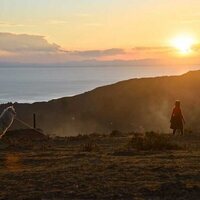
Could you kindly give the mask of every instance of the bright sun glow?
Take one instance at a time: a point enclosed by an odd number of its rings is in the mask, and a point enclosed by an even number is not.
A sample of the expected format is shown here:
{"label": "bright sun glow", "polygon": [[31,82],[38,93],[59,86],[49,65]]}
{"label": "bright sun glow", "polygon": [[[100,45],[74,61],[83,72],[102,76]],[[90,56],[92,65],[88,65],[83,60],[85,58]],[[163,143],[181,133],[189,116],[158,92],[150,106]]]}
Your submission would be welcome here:
{"label": "bright sun glow", "polygon": [[189,54],[192,50],[192,48],[195,42],[194,38],[193,38],[189,36],[179,36],[175,38],[171,41],[172,46],[176,48],[181,54]]}

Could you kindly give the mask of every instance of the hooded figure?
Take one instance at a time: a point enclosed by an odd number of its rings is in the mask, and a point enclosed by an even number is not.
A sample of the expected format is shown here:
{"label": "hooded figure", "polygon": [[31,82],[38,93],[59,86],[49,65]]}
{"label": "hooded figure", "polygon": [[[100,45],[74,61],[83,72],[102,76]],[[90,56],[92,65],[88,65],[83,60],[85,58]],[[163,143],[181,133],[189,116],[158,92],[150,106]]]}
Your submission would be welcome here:
{"label": "hooded figure", "polygon": [[12,124],[16,115],[16,114],[15,110],[13,106],[10,106],[5,109],[4,110],[1,114],[0,117],[0,140],[4,134],[5,134],[8,129]]}

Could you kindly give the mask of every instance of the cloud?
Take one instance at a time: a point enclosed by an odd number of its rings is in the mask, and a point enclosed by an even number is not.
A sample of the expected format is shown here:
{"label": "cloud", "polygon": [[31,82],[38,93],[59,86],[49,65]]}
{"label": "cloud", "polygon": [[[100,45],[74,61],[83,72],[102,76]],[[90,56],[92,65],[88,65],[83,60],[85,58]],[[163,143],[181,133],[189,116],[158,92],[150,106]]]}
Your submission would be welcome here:
{"label": "cloud", "polygon": [[200,44],[196,44],[192,46],[192,50],[196,52],[200,51]]}
{"label": "cloud", "polygon": [[49,24],[55,25],[59,25],[60,24],[61,25],[70,23],[68,21],[62,20],[52,20],[48,22],[50,23]]}
{"label": "cloud", "polygon": [[172,51],[172,48],[167,46],[142,46],[138,47],[135,47],[131,49],[134,51],[142,51],[157,52],[168,52]]}
{"label": "cloud", "polygon": [[24,27],[24,25],[22,24],[14,24],[6,22],[0,22],[0,27]]}
{"label": "cloud", "polygon": [[190,24],[199,23],[200,21],[200,12],[196,13],[195,13],[188,15],[184,16],[181,20],[180,18],[180,22],[183,24]]}
{"label": "cloud", "polygon": [[123,49],[117,48],[111,48],[113,49],[100,50],[96,50],[80,51],[76,51],[69,53],[72,55],[76,55],[86,57],[98,57],[109,56],[118,55],[125,54],[125,51]]}
{"label": "cloud", "polygon": [[52,53],[56,54],[53,56],[60,55],[60,54],[64,57],[81,57],[86,59],[93,58],[108,56],[120,55],[125,54],[124,50],[119,48],[115,48],[103,50],[99,50],[73,51],[68,51],[63,49],[58,45],[54,43],[50,43],[46,40],[44,36],[36,35],[21,34],[7,33],[0,33],[0,51],[20,54],[21,53],[35,53],[33,54],[40,53]]}
{"label": "cloud", "polygon": [[34,25],[29,25],[14,23],[12,23],[4,21],[0,21],[0,27],[8,27],[6,28],[13,27],[27,27],[28,26],[29,27]]}
{"label": "cloud", "polygon": [[88,23],[83,25],[86,25],[84,26],[93,27],[100,27],[104,25],[101,23]]}
{"label": "cloud", "polygon": [[21,62],[19,61],[26,62],[35,62],[35,61],[43,63],[60,63],[72,61],[76,61],[80,62],[86,60],[100,60],[105,58],[125,55],[126,53],[124,49],[116,48],[107,49],[103,50],[88,50],[84,51],[78,50],[72,51],[74,50],[66,50],[60,46],[54,43],[49,43],[44,36],[37,35],[19,34],[0,32],[0,61],[14,61]]}
{"label": "cloud", "polygon": [[42,36],[32,35],[22,34],[4,33],[0,33],[0,51],[4,51],[18,53],[27,52],[25,53],[32,52],[57,52],[60,50],[60,46],[56,44],[51,44]]}
{"label": "cloud", "polygon": [[190,24],[199,23],[200,21],[200,19],[185,19],[187,20],[182,20],[181,23],[184,24]]}
{"label": "cloud", "polygon": [[91,17],[92,15],[88,13],[77,13],[75,14],[74,15],[74,16],[83,18],[82,17],[84,18],[87,17]]}
{"label": "cloud", "polygon": [[[124,62],[127,65],[133,66],[148,65],[156,65],[160,64],[162,59],[162,63],[169,63],[171,59],[175,59],[176,53],[177,53],[175,49],[171,47],[147,46],[140,46],[129,49],[115,48],[106,49],[102,50],[97,49],[93,50],[66,50],[60,46],[54,43],[50,43],[44,36],[23,34],[5,33],[0,32],[0,61],[5,62],[44,63],[48,64],[59,63],[67,63],[70,65],[79,65],[79,62],[84,65],[91,65],[91,62],[87,63],[86,61],[94,61],[94,65],[100,64],[107,65],[113,64],[116,65],[123,65]],[[194,46],[192,50],[197,53],[200,49],[200,44]],[[194,54],[197,55],[198,53]]]}

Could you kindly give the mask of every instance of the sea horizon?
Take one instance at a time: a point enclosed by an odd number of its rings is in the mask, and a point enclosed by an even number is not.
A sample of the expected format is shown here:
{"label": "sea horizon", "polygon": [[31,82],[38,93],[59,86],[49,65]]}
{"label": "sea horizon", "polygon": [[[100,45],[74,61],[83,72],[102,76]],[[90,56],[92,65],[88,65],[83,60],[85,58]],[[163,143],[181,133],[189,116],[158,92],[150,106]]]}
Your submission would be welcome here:
{"label": "sea horizon", "polygon": [[146,66],[131,67],[129,66],[116,66],[104,66],[90,67],[92,66],[85,67],[81,66],[71,67],[49,67],[45,66],[40,68],[28,67],[16,67],[12,68],[2,67],[0,69],[0,103],[16,102],[21,103],[32,103],[36,102],[49,101],[53,99],[58,99],[58,98],[74,96],[94,89],[98,87],[109,85],[117,82],[135,78],[141,78],[163,76],[181,75],[182,74],[192,70],[196,70],[200,69],[200,66],[177,68],[178,67]]}

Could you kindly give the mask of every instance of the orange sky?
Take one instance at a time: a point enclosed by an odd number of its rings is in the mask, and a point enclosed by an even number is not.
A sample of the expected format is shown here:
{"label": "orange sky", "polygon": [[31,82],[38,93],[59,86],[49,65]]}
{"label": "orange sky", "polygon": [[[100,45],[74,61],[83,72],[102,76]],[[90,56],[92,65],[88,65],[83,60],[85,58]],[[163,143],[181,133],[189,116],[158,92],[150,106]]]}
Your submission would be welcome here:
{"label": "orange sky", "polygon": [[[47,0],[36,1],[26,0],[11,0],[13,1],[2,0],[0,3],[1,10],[0,17],[0,61],[35,62],[44,62],[48,59],[49,62],[60,62],[90,60],[117,60],[154,59],[162,60],[165,63],[183,60],[194,64],[198,63],[200,32],[199,26],[200,18],[200,1],[194,0],[148,0],[144,1],[132,0],[80,0],[76,1],[72,0],[67,1],[63,0]],[[181,54],[181,49],[170,43],[173,39],[182,35],[186,35],[194,40],[194,44],[191,44],[190,51],[185,54]]]}

